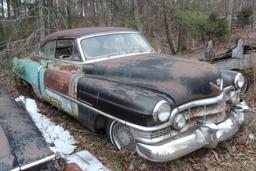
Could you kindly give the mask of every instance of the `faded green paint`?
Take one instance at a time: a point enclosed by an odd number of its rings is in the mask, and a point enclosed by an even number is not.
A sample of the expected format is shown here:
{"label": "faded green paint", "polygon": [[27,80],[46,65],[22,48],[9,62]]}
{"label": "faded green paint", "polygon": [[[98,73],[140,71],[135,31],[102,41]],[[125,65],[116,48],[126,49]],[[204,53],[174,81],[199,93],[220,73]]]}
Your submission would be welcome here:
{"label": "faded green paint", "polygon": [[39,60],[39,61],[28,58],[20,59],[14,58],[13,61],[14,66],[21,66],[24,70],[23,75],[21,75],[21,78],[30,84],[33,88],[33,89],[39,98],[41,98],[50,103],[56,107],[68,113],[74,117],[78,119],[79,118],[78,105],[77,107],[78,104],[64,97],[57,94],[46,86],[47,85],[45,81],[46,73],[47,69],[49,69],[53,71],[65,74],[68,73],[72,73],[73,75],[72,80],[70,80],[69,86],[70,86],[69,90],[71,94],[68,96],[75,98],[77,98],[76,91],[77,84],[79,76],[82,72],[84,64],[70,64],[63,62],[52,61],[43,59],[43,58]]}
{"label": "faded green paint", "polygon": [[40,73],[39,78],[39,82],[40,86],[39,84],[40,87],[38,87],[41,93],[41,95],[43,98],[44,99],[48,98],[47,97],[45,90],[44,77],[46,69],[44,66],[40,71],[39,75]]}
{"label": "faded green paint", "polygon": [[38,69],[41,64],[38,63],[38,62],[30,60],[29,58],[20,59],[14,58],[13,61],[13,65],[16,66],[22,66],[24,71],[24,72],[21,76],[21,78],[28,82],[29,84],[33,85],[38,86],[38,82],[37,79],[38,79],[37,77]]}

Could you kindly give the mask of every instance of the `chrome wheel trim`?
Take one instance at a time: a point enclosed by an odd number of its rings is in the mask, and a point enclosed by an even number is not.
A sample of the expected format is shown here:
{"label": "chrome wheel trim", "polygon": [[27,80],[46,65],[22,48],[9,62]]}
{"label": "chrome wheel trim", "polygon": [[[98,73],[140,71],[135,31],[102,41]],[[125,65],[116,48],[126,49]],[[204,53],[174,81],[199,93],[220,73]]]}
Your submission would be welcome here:
{"label": "chrome wheel trim", "polygon": [[118,150],[128,150],[130,152],[135,152],[136,147],[135,140],[135,139],[132,134],[129,127],[126,126],[122,124],[115,121],[111,123],[110,128],[110,139],[112,144],[116,146]]}

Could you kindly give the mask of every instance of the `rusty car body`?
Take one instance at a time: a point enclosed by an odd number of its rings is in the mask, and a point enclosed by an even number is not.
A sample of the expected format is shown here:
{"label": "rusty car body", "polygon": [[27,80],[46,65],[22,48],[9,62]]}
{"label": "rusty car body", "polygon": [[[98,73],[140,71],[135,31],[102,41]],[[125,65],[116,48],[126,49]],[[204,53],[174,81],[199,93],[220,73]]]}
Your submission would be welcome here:
{"label": "rusty car body", "polygon": [[104,128],[110,142],[119,150],[128,149],[151,161],[161,162],[173,160],[203,147],[212,148],[216,147],[218,142],[223,141],[233,136],[244,121],[246,111],[249,109],[245,102],[240,98],[240,89],[244,87],[244,76],[239,72],[220,70],[213,66],[204,62],[192,61],[167,55],[156,53],[145,39],[141,33],[129,28],[99,27],[95,28],[80,28],[56,32],[49,35],[42,41],[40,46],[33,56],[21,59],[14,59],[14,65],[24,68],[21,78],[31,85],[36,95],[73,116],[90,129],[95,131]]}

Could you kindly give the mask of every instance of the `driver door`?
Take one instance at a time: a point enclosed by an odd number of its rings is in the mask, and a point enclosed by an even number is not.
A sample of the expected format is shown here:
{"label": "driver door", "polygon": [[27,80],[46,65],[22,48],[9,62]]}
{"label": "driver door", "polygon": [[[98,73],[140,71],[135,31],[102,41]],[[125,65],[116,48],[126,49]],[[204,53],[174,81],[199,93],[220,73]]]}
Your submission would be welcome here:
{"label": "driver door", "polygon": [[60,40],[56,40],[56,45],[55,52],[53,60],[48,61],[46,70],[44,76],[44,88],[47,101],[59,108],[76,117],[78,116],[77,108],[75,103],[70,99],[75,98],[75,91],[76,87],[75,82],[79,77],[82,70],[82,65],[78,62],[82,62],[79,54],[76,48],[75,39],[62,39]]}

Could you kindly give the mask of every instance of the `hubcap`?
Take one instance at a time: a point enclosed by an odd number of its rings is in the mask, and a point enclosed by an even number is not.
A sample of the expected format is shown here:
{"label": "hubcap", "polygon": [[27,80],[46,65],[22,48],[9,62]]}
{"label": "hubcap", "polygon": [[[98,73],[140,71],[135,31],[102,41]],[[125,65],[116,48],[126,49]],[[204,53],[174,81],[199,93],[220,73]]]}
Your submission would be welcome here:
{"label": "hubcap", "polygon": [[130,128],[122,124],[115,122],[113,122],[111,126],[111,140],[114,145],[120,150],[127,150],[131,152],[134,152],[135,150],[135,140],[130,130]]}

